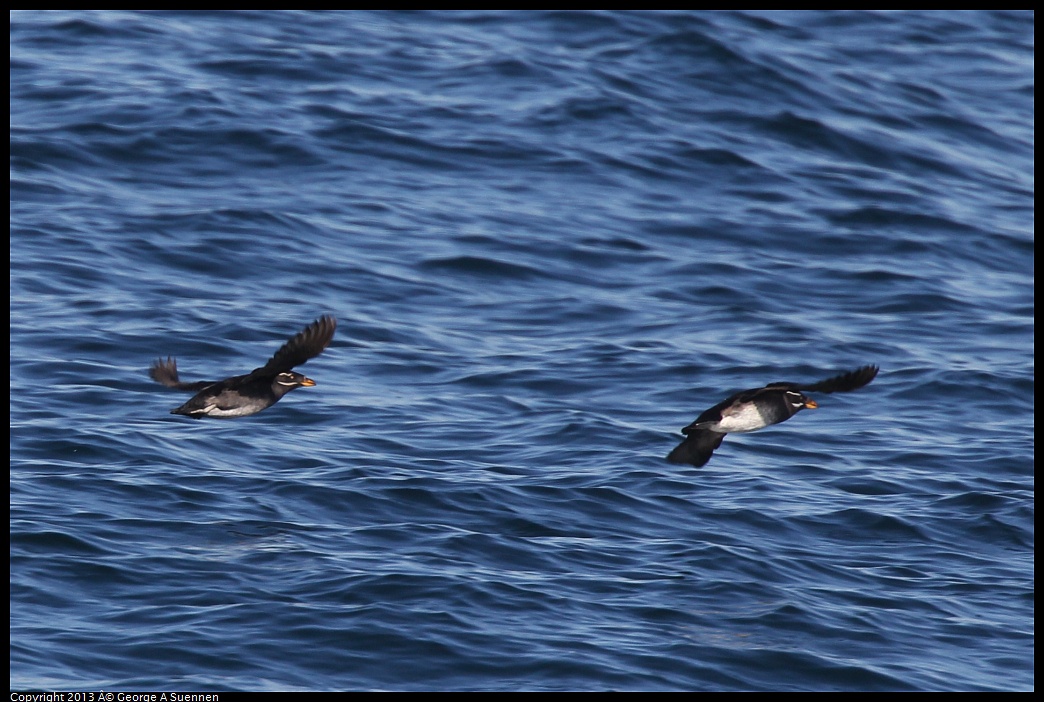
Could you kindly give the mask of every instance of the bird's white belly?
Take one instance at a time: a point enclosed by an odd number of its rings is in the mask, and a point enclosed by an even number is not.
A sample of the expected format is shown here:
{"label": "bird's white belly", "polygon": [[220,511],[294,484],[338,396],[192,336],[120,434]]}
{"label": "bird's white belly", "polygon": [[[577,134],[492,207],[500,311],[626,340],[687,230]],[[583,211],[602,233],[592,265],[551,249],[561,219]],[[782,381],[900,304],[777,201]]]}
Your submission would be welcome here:
{"label": "bird's white belly", "polygon": [[249,407],[239,407],[228,409],[221,408],[216,405],[209,405],[202,410],[201,414],[215,418],[230,418],[246,416],[256,413],[257,409]]}
{"label": "bird's white belly", "polygon": [[715,431],[726,433],[737,433],[754,431],[766,427],[768,423],[753,403],[748,403],[736,408],[729,408],[722,412],[722,417]]}

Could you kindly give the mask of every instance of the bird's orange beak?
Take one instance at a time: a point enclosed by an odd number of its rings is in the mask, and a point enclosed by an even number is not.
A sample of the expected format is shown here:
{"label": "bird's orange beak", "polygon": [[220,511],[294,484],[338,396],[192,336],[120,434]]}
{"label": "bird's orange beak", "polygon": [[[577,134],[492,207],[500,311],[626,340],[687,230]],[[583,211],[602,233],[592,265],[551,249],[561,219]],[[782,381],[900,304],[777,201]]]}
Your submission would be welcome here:
{"label": "bird's orange beak", "polygon": [[804,407],[810,409],[814,409],[818,408],[818,404],[813,400],[808,398],[804,406]]}
{"label": "bird's orange beak", "polygon": [[311,379],[306,377],[301,382],[301,386],[306,387],[311,387],[316,385],[315,381]]}

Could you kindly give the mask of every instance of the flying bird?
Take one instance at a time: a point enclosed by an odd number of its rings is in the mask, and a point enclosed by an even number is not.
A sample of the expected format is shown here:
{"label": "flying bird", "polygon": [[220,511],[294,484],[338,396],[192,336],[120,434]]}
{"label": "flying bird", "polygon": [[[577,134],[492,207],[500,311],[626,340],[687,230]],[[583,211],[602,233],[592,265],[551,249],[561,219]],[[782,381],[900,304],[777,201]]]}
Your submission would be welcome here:
{"label": "flying bird", "polygon": [[315,381],[291,370],[326,350],[334,335],[337,321],[331,316],[323,316],[285,343],[264,366],[255,369],[249,374],[231,377],[221,381],[180,382],[176,362],[172,357],[155,360],[149,372],[151,378],[164,386],[197,393],[189,401],[170,412],[198,419],[205,417],[228,418],[247,416],[258,413],[279,401],[284,395],[297,388],[316,386]]}
{"label": "flying bird", "polygon": [[666,458],[669,462],[690,464],[697,467],[705,465],[728,433],[754,431],[785,421],[803,409],[815,409],[819,405],[803,393],[810,392],[832,393],[852,391],[869,384],[880,370],[876,365],[868,365],[817,383],[805,385],[787,382],[772,383],[764,387],[739,392],[705,411],[693,422],[680,431],[687,436]]}

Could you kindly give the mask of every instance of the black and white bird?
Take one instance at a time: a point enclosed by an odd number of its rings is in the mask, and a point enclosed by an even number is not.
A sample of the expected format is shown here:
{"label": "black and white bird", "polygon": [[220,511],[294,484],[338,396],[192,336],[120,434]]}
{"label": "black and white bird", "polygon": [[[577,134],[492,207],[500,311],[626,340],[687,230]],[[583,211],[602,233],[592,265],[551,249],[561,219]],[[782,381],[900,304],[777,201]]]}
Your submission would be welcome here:
{"label": "black and white bird", "polygon": [[258,413],[279,401],[284,395],[297,388],[316,386],[315,381],[291,370],[326,350],[334,335],[337,321],[331,316],[323,316],[285,343],[266,364],[245,375],[231,377],[221,381],[180,382],[176,362],[172,357],[155,361],[149,371],[150,377],[165,386],[196,393],[188,402],[170,412],[198,419],[205,417],[228,418],[247,416]]}
{"label": "black and white bird", "polygon": [[705,465],[728,433],[750,432],[785,421],[803,409],[814,409],[819,407],[814,400],[806,396],[804,392],[818,392],[827,393],[852,391],[867,385],[875,378],[879,370],[876,365],[869,365],[816,383],[805,385],[787,382],[772,383],[764,387],[739,392],[705,411],[692,423],[680,431],[687,436],[666,458],[669,462],[690,464],[697,467]]}

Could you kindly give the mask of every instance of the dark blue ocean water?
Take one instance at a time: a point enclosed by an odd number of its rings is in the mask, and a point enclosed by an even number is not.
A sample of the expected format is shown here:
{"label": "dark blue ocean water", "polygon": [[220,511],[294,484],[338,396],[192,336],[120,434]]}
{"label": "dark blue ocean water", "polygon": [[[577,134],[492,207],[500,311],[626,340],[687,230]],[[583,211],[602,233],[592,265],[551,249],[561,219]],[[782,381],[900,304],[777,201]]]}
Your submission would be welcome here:
{"label": "dark blue ocean water", "polygon": [[[51,689],[672,690],[1028,690],[1034,688],[1034,269],[1034,14],[1022,12],[934,13],[103,13],[16,13],[11,16],[11,555],[11,687]],[[188,397],[150,382],[150,361],[171,353],[188,381],[246,373],[321,313],[339,318],[334,344],[303,369],[318,382],[252,418],[196,421],[168,413]],[[781,380],[812,382],[872,362],[882,373],[859,392],[816,396],[821,408],[755,434],[731,435],[702,470],[664,462],[682,427],[731,392]]]}

